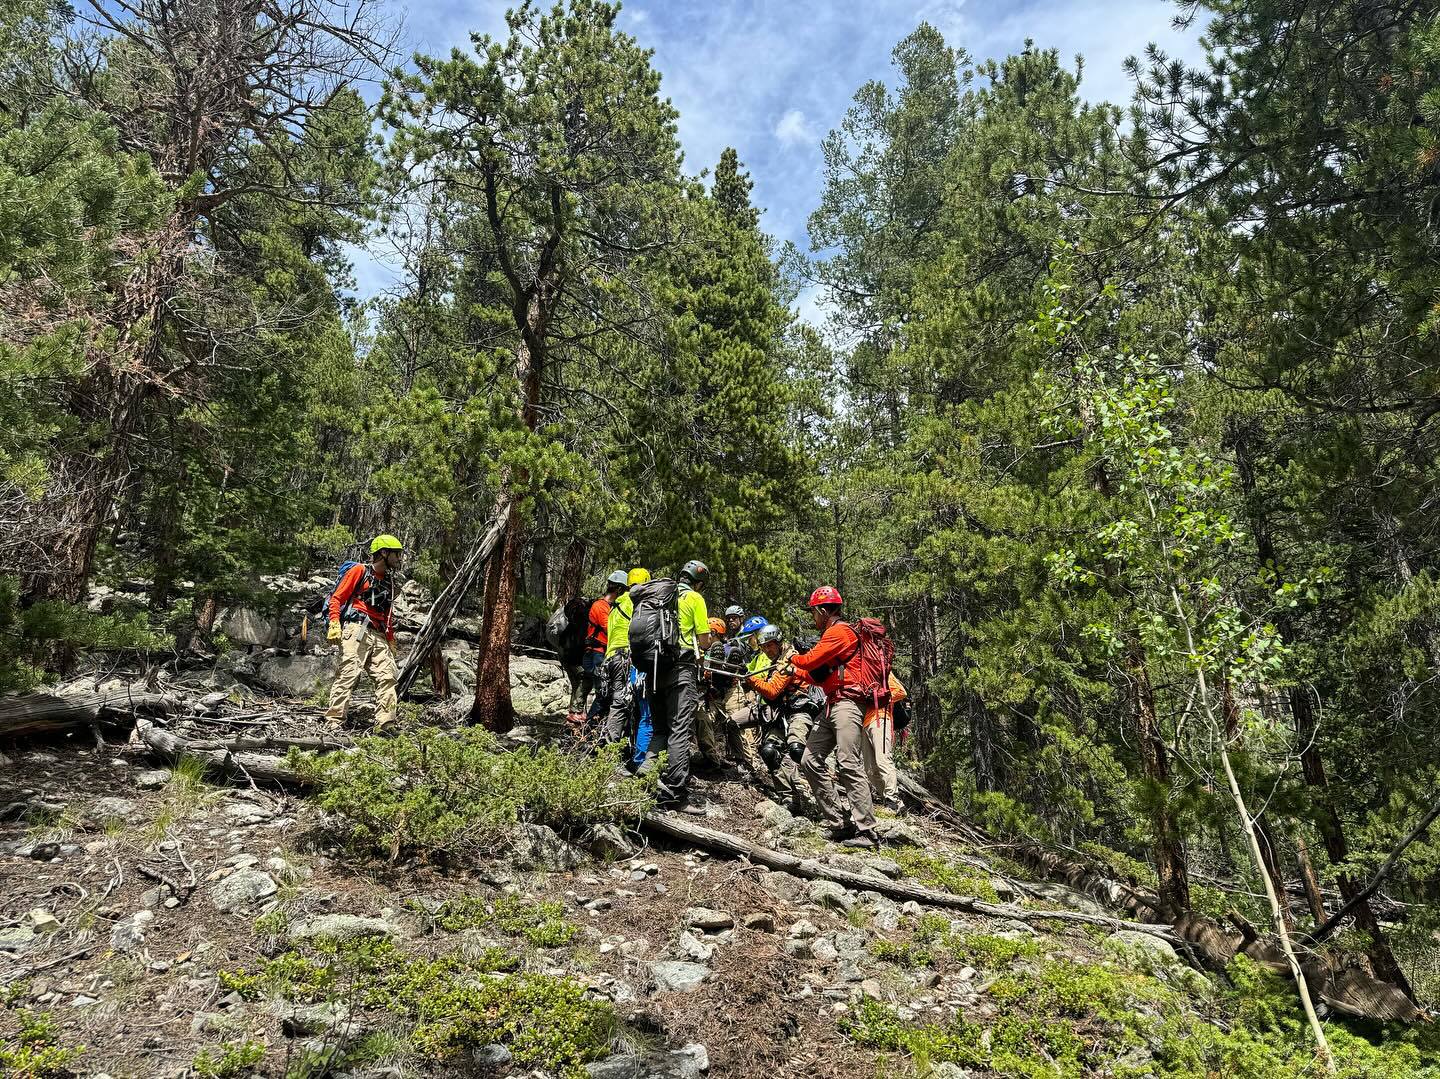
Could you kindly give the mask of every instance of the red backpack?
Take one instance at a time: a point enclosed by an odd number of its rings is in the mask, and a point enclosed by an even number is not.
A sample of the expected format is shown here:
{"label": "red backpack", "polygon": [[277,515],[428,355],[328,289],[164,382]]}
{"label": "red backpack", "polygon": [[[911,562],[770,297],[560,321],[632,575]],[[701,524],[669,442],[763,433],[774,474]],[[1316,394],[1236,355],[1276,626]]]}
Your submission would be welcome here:
{"label": "red backpack", "polygon": [[887,706],[890,696],[889,682],[895,651],[894,643],[889,637],[885,626],[880,620],[868,617],[857,620],[852,626],[858,637],[858,648],[842,667],[842,685],[840,696],[857,702],[866,711]]}

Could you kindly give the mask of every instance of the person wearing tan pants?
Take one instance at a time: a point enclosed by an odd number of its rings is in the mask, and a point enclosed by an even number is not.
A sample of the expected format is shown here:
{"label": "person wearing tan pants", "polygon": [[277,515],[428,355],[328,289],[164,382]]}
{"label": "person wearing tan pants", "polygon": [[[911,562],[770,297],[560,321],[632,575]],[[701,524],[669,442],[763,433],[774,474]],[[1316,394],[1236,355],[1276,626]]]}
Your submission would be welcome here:
{"label": "person wearing tan pants", "polygon": [[398,706],[397,685],[398,671],[390,643],[384,635],[367,624],[351,622],[343,626],[339,667],[331,691],[326,719],[332,722],[342,722],[346,714],[357,682],[362,674],[368,674],[375,684],[376,708],[374,728],[377,732],[395,719]]}
{"label": "person wearing tan pants", "polygon": [[328,622],[327,641],[340,644],[340,659],[325,718],[332,724],[343,724],[356,684],[362,673],[369,674],[376,684],[377,707],[374,725],[376,733],[394,721],[398,707],[393,604],[395,581],[403,550],[400,539],[388,534],[375,537],[370,546],[371,562],[348,565],[326,603]]}

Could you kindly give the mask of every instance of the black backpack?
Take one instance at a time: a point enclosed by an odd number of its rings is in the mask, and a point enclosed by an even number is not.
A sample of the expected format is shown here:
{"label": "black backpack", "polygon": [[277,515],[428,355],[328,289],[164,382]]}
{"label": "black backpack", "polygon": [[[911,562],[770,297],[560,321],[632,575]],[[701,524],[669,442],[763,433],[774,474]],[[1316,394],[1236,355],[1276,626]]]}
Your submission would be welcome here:
{"label": "black backpack", "polygon": [[556,610],[547,621],[545,629],[547,640],[563,660],[570,661],[583,650],[584,634],[588,627],[588,611],[590,604],[582,598],[572,598]]}
{"label": "black backpack", "polygon": [[630,593],[634,606],[629,628],[629,639],[632,659],[636,667],[643,671],[673,664],[680,657],[680,639],[678,606],[679,586],[675,580],[662,578],[631,587]]}

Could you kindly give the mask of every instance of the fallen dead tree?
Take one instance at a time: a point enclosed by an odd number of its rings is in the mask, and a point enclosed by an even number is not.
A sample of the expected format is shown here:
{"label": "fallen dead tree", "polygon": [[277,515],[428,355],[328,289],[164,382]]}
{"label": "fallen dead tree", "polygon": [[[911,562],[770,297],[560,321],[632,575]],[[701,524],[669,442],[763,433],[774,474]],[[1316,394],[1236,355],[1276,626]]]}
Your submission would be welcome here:
{"label": "fallen dead tree", "polygon": [[[1413,1023],[1428,1017],[1398,987],[1378,979],[1353,959],[1342,959],[1338,963],[1312,950],[1301,964],[1308,990],[1335,1012],[1349,1018],[1381,1023],[1392,1022]],[[1238,932],[1228,932],[1212,919],[1192,912],[1182,915],[1173,926],[1176,934],[1199,955],[1205,968],[1221,974],[1236,956],[1243,955],[1278,975],[1291,978],[1291,968],[1281,949],[1263,936],[1244,918],[1232,911],[1228,917],[1238,926]]]}
{"label": "fallen dead tree", "polygon": [[651,833],[714,852],[747,859],[755,864],[810,880],[827,880],[851,889],[873,891],[894,899],[993,917],[1015,919],[1028,923],[1054,921],[1101,926],[1106,928],[1139,932],[1174,943],[1179,942],[1171,927],[1069,911],[1042,911],[986,902],[973,897],[959,896],[877,876],[855,873],[810,859],[804,859],[757,844],[738,836],[695,824],[669,813],[651,813],[642,818],[642,827]]}
{"label": "fallen dead tree", "polygon": [[128,694],[116,695],[91,694],[68,696],[48,694],[31,694],[0,699],[0,737],[15,737],[41,735],[94,726],[128,726],[134,716],[141,714],[164,714],[175,711],[180,706],[174,699],[158,693]]}
{"label": "fallen dead tree", "polygon": [[997,841],[977,828],[954,809],[937,798],[912,776],[900,773],[900,791],[912,809],[943,824],[975,847],[1003,850],[1006,856],[1034,871],[1045,880],[1066,885],[1106,905],[1123,911],[1135,919],[1151,919],[1157,912],[1157,901],[1129,884],[1115,879],[1099,866],[1036,844],[1008,844]]}
{"label": "fallen dead tree", "polygon": [[187,757],[205,761],[207,777],[255,785],[264,782],[299,791],[309,789],[311,783],[305,776],[285,763],[284,759],[273,755],[219,748],[204,748],[204,744],[181,737],[141,718],[136,725],[136,736],[155,756],[172,765]]}

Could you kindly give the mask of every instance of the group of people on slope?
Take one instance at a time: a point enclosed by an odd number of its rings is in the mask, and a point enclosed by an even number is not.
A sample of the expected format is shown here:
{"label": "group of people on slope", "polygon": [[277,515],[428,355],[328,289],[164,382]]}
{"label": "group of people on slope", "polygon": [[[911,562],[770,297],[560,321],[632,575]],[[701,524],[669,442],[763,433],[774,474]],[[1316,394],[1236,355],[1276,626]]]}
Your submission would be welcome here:
{"label": "group of people on slope", "polygon": [[855,848],[875,845],[874,804],[900,811],[898,778],[892,758],[897,720],[902,729],[909,716],[905,690],[889,666],[893,653],[878,623],[862,619],[859,630],[843,617],[843,599],[835,588],[823,585],[811,594],[809,607],[818,639],[797,650],[776,624],[731,605],[721,618],[710,616],[704,598],[708,569],[694,559],[684,565],[674,581],[654,581],[643,567],[610,574],[605,594],[590,604],[572,600],[555,613],[547,629],[571,681],[570,723],[597,731],[602,743],[624,745],[627,767],[642,772],[657,768],[661,805],[702,814],[705,807],[691,794],[691,772],[720,771],[734,761],[761,787],[799,813],[817,812],[833,838]]}

